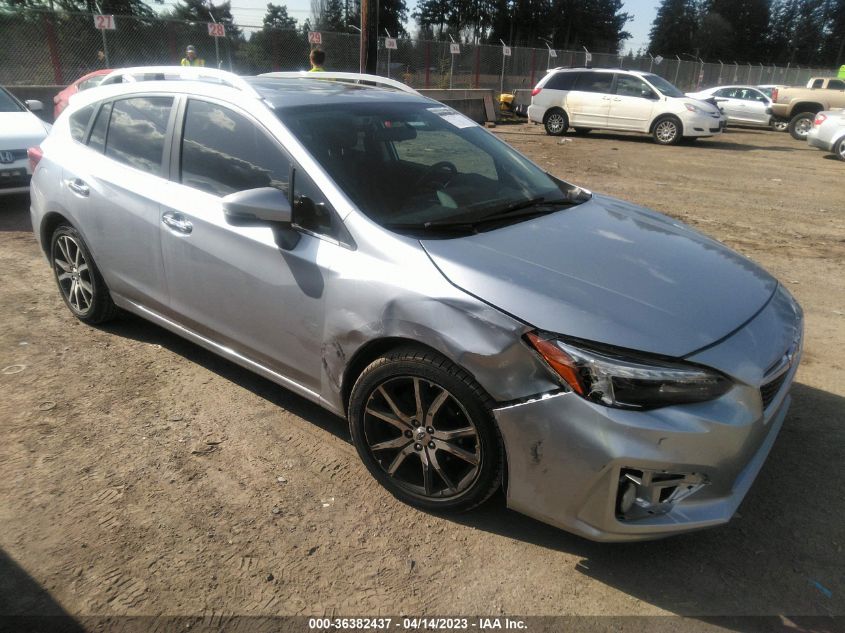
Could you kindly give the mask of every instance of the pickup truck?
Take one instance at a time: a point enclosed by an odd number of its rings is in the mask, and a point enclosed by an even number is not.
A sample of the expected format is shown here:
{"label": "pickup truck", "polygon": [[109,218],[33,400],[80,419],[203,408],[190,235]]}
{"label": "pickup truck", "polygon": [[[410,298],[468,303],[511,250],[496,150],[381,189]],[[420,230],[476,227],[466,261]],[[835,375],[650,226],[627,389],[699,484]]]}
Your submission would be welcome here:
{"label": "pickup truck", "polygon": [[774,120],[789,120],[788,130],[795,140],[805,140],[809,131],[813,126],[814,117],[818,112],[834,109],[845,108],[845,80],[834,78],[812,78],[809,83],[814,86],[820,79],[822,88],[794,87],[780,88],[773,90],[772,97],[771,114]]}

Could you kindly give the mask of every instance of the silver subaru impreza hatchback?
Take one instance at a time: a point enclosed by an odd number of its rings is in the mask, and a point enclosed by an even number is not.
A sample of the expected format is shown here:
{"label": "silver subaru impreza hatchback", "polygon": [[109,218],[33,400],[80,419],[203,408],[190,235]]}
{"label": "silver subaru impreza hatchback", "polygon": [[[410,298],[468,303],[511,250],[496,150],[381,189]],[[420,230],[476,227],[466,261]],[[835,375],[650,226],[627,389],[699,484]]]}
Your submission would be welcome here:
{"label": "silver subaru impreza hatchback", "polygon": [[142,81],[93,89],[76,96],[40,147],[32,149],[32,225],[69,310],[86,324],[102,323],[124,309],[160,325],[317,403],[349,421],[353,443],[370,473],[396,497],[428,511],[469,510],[503,486],[510,508],[590,539],[608,541],[648,539],[723,524],[731,518],[764,463],[784,420],[802,345],[802,310],[786,289],[756,264],[669,217],[577,187],[551,175],[465,116],[398,83],[369,76],[329,74],[324,78],[279,73],[246,78],[206,69],[194,77],[174,69],[183,81]]}

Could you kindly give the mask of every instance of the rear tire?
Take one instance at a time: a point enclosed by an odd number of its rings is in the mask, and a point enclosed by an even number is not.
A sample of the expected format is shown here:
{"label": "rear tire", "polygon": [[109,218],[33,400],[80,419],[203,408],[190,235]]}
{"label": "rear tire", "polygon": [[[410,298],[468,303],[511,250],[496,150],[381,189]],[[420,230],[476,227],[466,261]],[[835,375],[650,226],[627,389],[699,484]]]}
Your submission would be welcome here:
{"label": "rear tire", "polygon": [[501,486],[504,467],[504,456],[502,442],[491,413],[492,401],[469,374],[436,352],[415,346],[408,346],[388,353],[372,362],[360,375],[353,386],[349,402],[348,415],[353,442],[361,459],[375,479],[398,499],[419,508],[435,511],[466,511],[484,502]]}
{"label": "rear tire", "polygon": [[50,260],[61,296],[70,310],[79,320],[91,325],[103,323],[114,318],[118,311],[113,302],[108,289],[81,235],[71,225],[61,224],[55,230],[51,238]]}
{"label": "rear tire", "polygon": [[788,132],[789,128],[789,122],[787,119],[779,118],[773,118],[770,125],[773,130],[779,132]]}
{"label": "rear tire", "polygon": [[681,122],[676,118],[672,116],[664,116],[656,121],[653,128],[652,133],[655,142],[661,145],[676,145],[681,141],[683,130]]}
{"label": "rear tire", "polygon": [[802,112],[792,118],[788,125],[788,130],[791,136],[796,140],[805,141],[809,132],[813,125],[816,114],[812,112]]}
{"label": "rear tire", "polygon": [[567,116],[565,112],[559,108],[553,108],[546,113],[543,123],[547,134],[553,136],[562,136],[567,130],[569,126]]}

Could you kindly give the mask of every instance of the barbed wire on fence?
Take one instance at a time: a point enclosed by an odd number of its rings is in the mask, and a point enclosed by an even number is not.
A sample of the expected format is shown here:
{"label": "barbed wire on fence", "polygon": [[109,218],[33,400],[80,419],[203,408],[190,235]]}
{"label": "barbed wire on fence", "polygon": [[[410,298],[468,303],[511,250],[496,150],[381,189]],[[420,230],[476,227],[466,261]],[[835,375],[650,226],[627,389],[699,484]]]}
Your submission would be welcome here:
{"label": "barbed wire on fence", "polygon": [[[92,14],[83,13],[22,10],[0,13],[0,32],[4,43],[0,50],[0,85],[64,85],[100,66],[97,53],[107,47],[110,67],[179,64],[187,45],[194,45],[206,64],[245,74],[274,71],[307,69],[310,46],[306,32],[268,28],[259,25],[237,24],[238,33],[227,32],[222,38],[211,37],[207,24],[163,18],[114,16],[115,30],[97,31]],[[480,88],[509,91],[532,88],[550,67],[611,67],[654,72],[686,91],[724,84],[803,84],[812,76],[836,74],[831,69],[696,61],[658,57],[520,47],[510,47],[508,56],[502,46],[460,43],[455,51],[448,42],[399,38],[396,49],[386,49],[384,37],[379,39],[378,74],[398,79],[416,88]],[[359,35],[355,33],[322,33],[321,47],[326,51],[329,70],[357,72],[359,61]]]}

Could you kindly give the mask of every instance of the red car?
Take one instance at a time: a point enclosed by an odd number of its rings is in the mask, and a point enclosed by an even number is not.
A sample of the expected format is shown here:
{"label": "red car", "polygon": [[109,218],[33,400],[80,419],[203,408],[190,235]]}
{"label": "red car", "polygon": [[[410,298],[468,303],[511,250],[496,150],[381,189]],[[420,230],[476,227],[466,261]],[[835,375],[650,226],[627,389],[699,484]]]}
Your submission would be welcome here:
{"label": "red car", "polygon": [[54,120],[58,117],[68,104],[70,97],[80,91],[97,86],[104,76],[113,71],[110,69],[99,69],[84,75],[68,86],[54,97]]}

